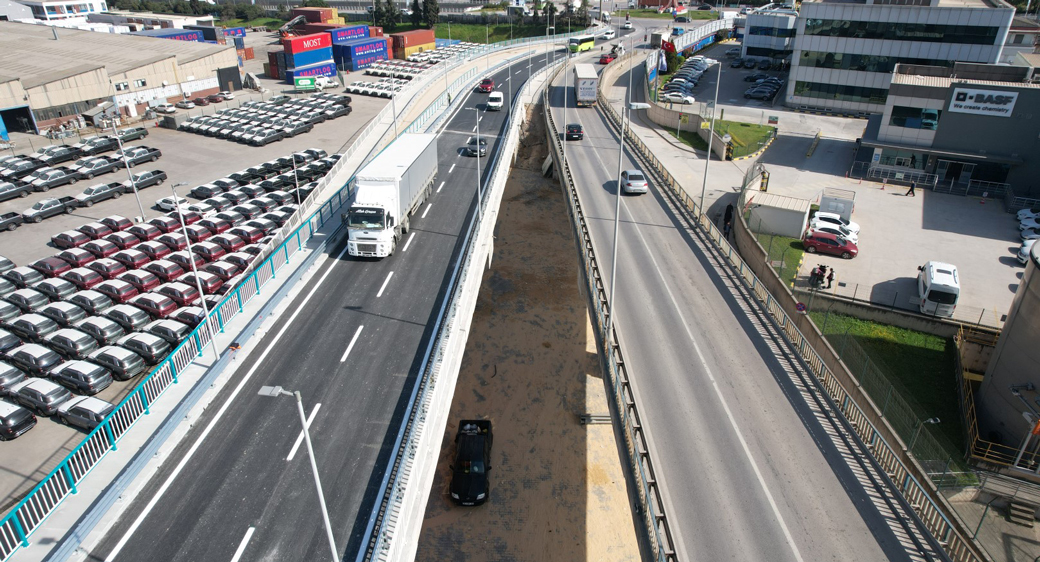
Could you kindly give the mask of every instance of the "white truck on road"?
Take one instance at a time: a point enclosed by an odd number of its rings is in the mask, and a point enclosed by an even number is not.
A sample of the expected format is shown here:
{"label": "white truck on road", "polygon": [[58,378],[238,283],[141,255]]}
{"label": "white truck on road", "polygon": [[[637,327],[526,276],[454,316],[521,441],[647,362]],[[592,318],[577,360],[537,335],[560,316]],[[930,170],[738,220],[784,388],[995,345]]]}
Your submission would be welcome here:
{"label": "white truck on road", "polygon": [[348,230],[348,252],[350,256],[383,258],[392,255],[403,235],[409,231],[410,216],[429,197],[438,169],[437,138],[432,134],[404,134],[355,175],[355,198],[344,217]]}
{"label": "white truck on road", "polygon": [[591,64],[575,64],[575,80],[574,87],[576,94],[577,102],[577,106],[581,107],[586,106],[592,106],[596,104],[599,78],[594,66]]}

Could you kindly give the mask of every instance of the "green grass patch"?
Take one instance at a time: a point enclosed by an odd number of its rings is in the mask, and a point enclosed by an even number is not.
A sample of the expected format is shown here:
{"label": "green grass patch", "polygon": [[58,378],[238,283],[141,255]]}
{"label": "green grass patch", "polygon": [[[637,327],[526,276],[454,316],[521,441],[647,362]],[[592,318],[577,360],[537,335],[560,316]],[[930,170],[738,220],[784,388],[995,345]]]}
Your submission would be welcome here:
{"label": "green grass patch", "polygon": [[[933,335],[852,317],[815,310],[809,314],[825,336],[841,336],[846,334],[859,344],[898,394],[914,408],[920,421],[937,416],[941,423],[928,427],[954,459],[961,459],[964,429],[959,407],[959,394],[955,384],[956,348],[952,340]],[[886,397],[871,396],[880,408]],[[841,354],[841,344],[831,340],[836,350]]]}
{"label": "green grass patch", "polygon": [[224,20],[219,20],[218,25],[222,25],[228,27],[266,27],[270,29],[277,29],[284,25],[287,21],[278,18],[270,17],[261,17],[251,20],[243,20],[236,18]]}
{"label": "green grass patch", "polygon": [[765,125],[722,120],[716,119],[714,127],[720,137],[728,134],[732,137],[733,157],[739,157],[756,152],[775,134],[776,127]]}
{"label": "green grass patch", "polygon": [[[483,44],[487,41],[494,43],[509,40],[511,31],[513,39],[529,37],[543,37],[546,32],[544,25],[510,25],[504,17],[502,22],[490,24],[486,29],[484,24],[450,24],[450,39]],[[435,34],[436,38],[449,39],[449,27],[444,23],[436,25]],[[490,39],[485,38],[487,32]],[[402,30],[400,25],[398,31]]]}
{"label": "green grass patch", "polygon": [[[801,240],[784,236],[760,233],[755,233],[756,238],[768,254],[768,260],[783,282],[790,287],[796,277],[804,252]],[[754,231],[756,225],[749,223],[749,227]]]}

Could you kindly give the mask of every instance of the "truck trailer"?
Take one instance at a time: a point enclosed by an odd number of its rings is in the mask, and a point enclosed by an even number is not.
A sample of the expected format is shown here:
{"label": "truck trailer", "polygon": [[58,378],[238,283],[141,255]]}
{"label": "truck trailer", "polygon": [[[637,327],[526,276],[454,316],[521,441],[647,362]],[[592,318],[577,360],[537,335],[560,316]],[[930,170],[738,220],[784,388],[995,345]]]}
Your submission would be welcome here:
{"label": "truck trailer", "polygon": [[596,104],[597,100],[599,77],[596,72],[595,67],[591,64],[575,64],[575,80],[574,87],[576,94],[577,102],[577,106],[581,107],[592,106]]}
{"label": "truck trailer", "polygon": [[438,168],[437,141],[434,134],[404,134],[355,175],[355,198],[344,218],[348,227],[348,252],[350,256],[383,258],[393,254],[401,238],[409,231],[410,217],[430,195]]}

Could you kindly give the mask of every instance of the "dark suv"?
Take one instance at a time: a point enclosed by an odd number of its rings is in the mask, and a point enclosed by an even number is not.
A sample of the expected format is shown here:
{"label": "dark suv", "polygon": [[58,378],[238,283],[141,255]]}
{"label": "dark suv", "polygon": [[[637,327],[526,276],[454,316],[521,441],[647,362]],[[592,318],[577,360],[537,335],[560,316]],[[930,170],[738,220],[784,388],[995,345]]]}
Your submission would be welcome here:
{"label": "dark suv", "polygon": [[490,420],[460,420],[456,440],[456,454],[454,463],[451,467],[452,475],[450,486],[450,494],[453,501],[460,505],[473,506],[483,504],[487,499],[489,492],[489,483],[488,472],[491,468],[490,455],[493,437]]}

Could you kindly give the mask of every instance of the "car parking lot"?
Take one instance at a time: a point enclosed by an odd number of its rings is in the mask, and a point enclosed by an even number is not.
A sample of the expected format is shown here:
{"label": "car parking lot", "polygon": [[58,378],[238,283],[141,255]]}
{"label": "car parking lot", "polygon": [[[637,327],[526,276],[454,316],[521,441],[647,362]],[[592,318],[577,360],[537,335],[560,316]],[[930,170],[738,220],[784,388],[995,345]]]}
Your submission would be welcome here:
{"label": "car parking lot", "polygon": [[261,146],[311,132],[315,125],[349,115],[352,110],[349,96],[322,92],[306,97],[295,98],[287,95],[275,96],[266,101],[249,101],[237,108],[221,110],[215,115],[190,118],[178,126],[178,130],[232,141],[254,146]]}

